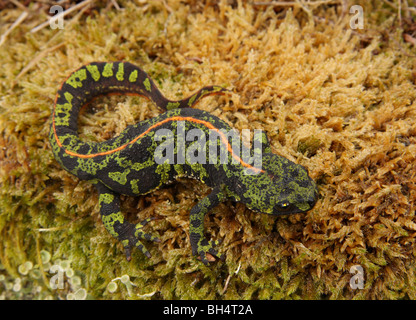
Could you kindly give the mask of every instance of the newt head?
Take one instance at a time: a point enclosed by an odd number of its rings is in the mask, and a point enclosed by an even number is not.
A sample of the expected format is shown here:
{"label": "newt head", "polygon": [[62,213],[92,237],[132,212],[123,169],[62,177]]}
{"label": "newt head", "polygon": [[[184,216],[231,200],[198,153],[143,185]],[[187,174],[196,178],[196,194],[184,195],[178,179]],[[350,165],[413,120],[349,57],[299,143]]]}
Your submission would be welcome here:
{"label": "newt head", "polygon": [[308,174],[307,169],[281,156],[270,153],[262,154],[262,170],[258,173],[241,177],[241,183],[236,186],[235,193],[243,195],[238,201],[245,203],[248,208],[254,211],[274,215],[288,214],[305,212],[313,208],[318,198],[318,190],[316,184]]}

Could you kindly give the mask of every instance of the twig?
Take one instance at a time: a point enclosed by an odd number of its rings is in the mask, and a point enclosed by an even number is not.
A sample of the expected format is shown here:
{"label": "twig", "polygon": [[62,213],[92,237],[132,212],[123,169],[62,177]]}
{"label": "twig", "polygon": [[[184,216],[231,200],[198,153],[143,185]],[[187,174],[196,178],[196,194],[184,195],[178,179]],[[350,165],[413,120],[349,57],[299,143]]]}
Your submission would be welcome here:
{"label": "twig", "polygon": [[62,12],[61,12],[55,16],[52,17],[43,23],[34,28],[29,32],[34,33],[42,29],[47,26],[52,22],[64,17],[70,13],[83,7],[95,1],[96,0],[84,0],[84,1]]}
{"label": "twig", "polygon": [[19,78],[27,72],[39,61],[45,56],[49,53],[54,51],[65,45],[65,43],[63,42],[53,47],[46,49],[42,51],[26,65],[16,77],[13,82],[13,86],[14,86]]}
{"label": "twig", "polygon": [[401,11],[402,9],[401,0],[398,0],[398,12],[399,26],[402,27],[402,18]]}
{"label": "twig", "polygon": [[111,0],[112,5],[117,9],[115,10],[119,10],[120,12],[121,9],[116,0]]}
{"label": "twig", "polygon": [[253,2],[253,5],[266,6],[299,6],[303,8],[306,6],[311,7],[320,6],[320,5],[336,3],[340,3],[340,0],[323,0],[312,2],[307,2],[296,0],[298,1],[286,1],[288,2],[282,1],[278,1],[258,2]]}
{"label": "twig", "polygon": [[266,6],[276,6],[289,7],[287,6],[299,7],[310,17],[308,18],[313,18],[313,13],[312,11],[314,7],[318,7],[318,6],[327,4],[340,3],[342,4],[342,0],[324,0],[312,2],[306,2],[303,0],[297,0],[293,1],[288,1],[286,2],[282,1],[260,2],[253,2],[253,5]]}
{"label": "twig", "polygon": [[1,36],[0,41],[0,46],[4,43],[7,37],[13,30],[14,29],[24,21],[28,15],[29,14],[28,11],[25,11],[21,13],[21,14],[15,22],[11,25],[9,29],[7,29],[5,33]]}
{"label": "twig", "polygon": [[383,2],[387,4],[392,7],[392,8],[397,9],[397,6],[393,3],[391,3],[391,2],[387,0],[383,0]]}
{"label": "twig", "polygon": [[302,0],[296,0],[296,1],[299,5],[307,14],[310,18],[313,18],[313,15],[311,9],[309,7],[305,6]]}
{"label": "twig", "polygon": [[408,19],[410,19],[411,18],[410,9],[409,5],[407,0],[404,0],[403,3],[403,9],[405,14],[405,18]]}
{"label": "twig", "polygon": [[241,261],[238,266],[236,271],[228,276],[225,283],[224,287],[221,294],[224,295],[224,294],[228,287],[229,283],[230,280],[232,276],[238,274],[239,271],[241,266]]}
{"label": "twig", "polygon": [[298,4],[295,2],[289,2],[277,1],[273,1],[271,2],[254,2],[253,5],[266,6],[295,6]]}
{"label": "twig", "polygon": [[28,10],[25,6],[16,0],[8,0],[18,7],[23,10],[26,11]]}

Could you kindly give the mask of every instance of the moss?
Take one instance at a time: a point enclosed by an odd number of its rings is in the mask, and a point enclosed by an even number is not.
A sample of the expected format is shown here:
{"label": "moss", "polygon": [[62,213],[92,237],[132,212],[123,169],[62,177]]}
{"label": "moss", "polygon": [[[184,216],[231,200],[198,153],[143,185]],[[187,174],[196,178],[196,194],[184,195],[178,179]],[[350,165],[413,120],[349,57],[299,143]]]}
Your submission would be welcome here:
{"label": "moss", "polygon": [[[403,8],[399,21],[397,9],[379,1],[353,1],[365,9],[365,29],[349,29],[350,16],[339,4],[325,5],[310,2],[304,7],[254,6],[244,2],[161,1],[152,3],[117,0],[124,10],[117,10],[105,1],[81,14],[66,17],[64,29],[45,28],[35,33],[29,31],[44,21],[46,14],[30,15],[11,31],[0,46],[0,187],[0,298],[7,299],[90,299],[415,299],[416,237],[415,202],[416,133],[414,122],[416,114],[415,65],[412,57],[416,54],[411,24],[414,13]],[[123,196],[122,209],[129,220],[137,222],[151,216],[160,217],[145,227],[160,235],[161,244],[146,244],[152,255],[151,260],[136,251],[129,263],[125,259],[121,244],[113,240],[100,221],[97,195],[92,186],[63,171],[53,157],[47,142],[49,116],[54,97],[61,82],[77,67],[95,60],[107,61],[124,60],[143,66],[169,98],[183,97],[205,85],[226,83],[235,92],[231,97],[206,99],[197,107],[212,112],[239,130],[261,128],[268,132],[274,152],[293,159],[305,166],[319,184],[321,195],[316,207],[306,214],[276,217],[255,214],[242,205],[226,202],[213,210],[205,219],[207,235],[223,241],[219,248],[227,258],[207,267],[192,257],[187,234],[190,208],[210,192],[206,186],[195,181],[183,180],[137,199]],[[80,133],[83,138],[102,141],[123,130],[126,126],[158,114],[157,108],[139,98],[110,97],[96,100],[80,119]],[[2,8],[0,34],[5,34],[23,10],[10,4]],[[350,268],[355,265],[363,266],[364,289],[352,289]],[[63,268],[63,288],[51,289],[50,282],[57,273],[51,272],[53,265]],[[48,12],[45,2],[39,2],[38,11]]]}
{"label": "moss", "polygon": [[322,145],[321,141],[319,139],[315,138],[313,136],[300,140],[298,143],[297,151],[303,154],[305,154],[309,157],[315,155],[318,150]]}

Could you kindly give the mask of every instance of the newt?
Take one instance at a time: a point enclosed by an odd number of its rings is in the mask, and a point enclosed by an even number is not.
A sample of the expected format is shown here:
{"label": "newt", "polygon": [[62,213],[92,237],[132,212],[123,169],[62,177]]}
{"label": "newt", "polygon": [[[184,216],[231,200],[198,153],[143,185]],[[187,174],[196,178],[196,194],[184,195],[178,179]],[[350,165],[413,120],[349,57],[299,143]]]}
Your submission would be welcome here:
{"label": "newt", "polygon": [[[202,98],[216,94],[226,94],[228,90],[220,86],[206,86],[185,99],[175,101],[165,98],[153,81],[142,69],[128,62],[93,62],[76,70],[63,82],[56,95],[51,116],[49,140],[54,156],[64,169],[81,179],[91,181],[98,191],[100,215],[106,230],[122,243],[127,259],[131,260],[131,250],[136,247],[149,258],[150,254],[142,240],[160,242],[159,238],[145,232],[142,228],[154,218],[146,219],[136,224],[127,221],[120,210],[120,195],[137,196],[147,194],[181,177],[197,179],[212,188],[211,192],[191,209],[189,231],[192,254],[200,258],[204,264],[208,264],[208,254],[221,259],[225,256],[214,249],[219,241],[208,241],[204,235],[204,216],[222,201],[229,200],[243,203],[252,211],[272,215],[301,213],[312,209],[317,200],[318,193],[316,184],[310,177],[306,168],[272,152],[267,135],[263,132],[255,136],[252,147],[247,147],[237,139],[237,144],[230,143],[232,128],[224,121],[208,112],[193,108]],[[81,109],[95,97],[108,94],[138,95],[149,99],[165,112],[156,117],[139,122],[124,129],[119,135],[100,143],[82,141],[78,134],[78,117]]]}

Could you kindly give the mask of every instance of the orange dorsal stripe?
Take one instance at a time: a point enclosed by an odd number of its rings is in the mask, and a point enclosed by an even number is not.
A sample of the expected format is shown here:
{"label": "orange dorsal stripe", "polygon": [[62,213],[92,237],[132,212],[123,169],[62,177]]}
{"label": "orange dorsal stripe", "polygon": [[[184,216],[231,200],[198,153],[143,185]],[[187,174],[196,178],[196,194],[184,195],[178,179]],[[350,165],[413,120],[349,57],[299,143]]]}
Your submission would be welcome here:
{"label": "orange dorsal stripe", "polygon": [[120,151],[124,149],[128,146],[134,143],[154,129],[155,129],[168,122],[175,121],[188,121],[204,125],[206,128],[213,130],[218,133],[221,138],[223,144],[227,146],[227,149],[234,159],[238,161],[241,165],[245,167],[253,170],[256,172],[264,172],[264,170],[255,167],[243,161],[238,155],[233,152],[232,147],[224,133],[222,132],[211,123],[207,121],[196,119],[192,117],[175,116],[161,121],[151,126],[146,130],[135,138],[127,143],[111,150],[106,151],[92,154],[81,154],[65,149],[57,136],[54,121],[53,124],[55,138],[59,147],[63,148],[65,153],[72,156],[84,159],[93,158],[99,156],[103,156],[111,154]]}

